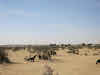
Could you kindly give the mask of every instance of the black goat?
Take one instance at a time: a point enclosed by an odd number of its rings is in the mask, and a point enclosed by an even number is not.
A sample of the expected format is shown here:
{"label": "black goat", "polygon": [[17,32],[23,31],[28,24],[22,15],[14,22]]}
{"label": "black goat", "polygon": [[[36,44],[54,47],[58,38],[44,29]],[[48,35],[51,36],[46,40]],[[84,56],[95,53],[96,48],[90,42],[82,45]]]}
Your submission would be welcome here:
{"label": "black goat", "polygon": [[34,61],[37,55],[34,56],[29,58],[23,58],[27,61],[35,62]]}

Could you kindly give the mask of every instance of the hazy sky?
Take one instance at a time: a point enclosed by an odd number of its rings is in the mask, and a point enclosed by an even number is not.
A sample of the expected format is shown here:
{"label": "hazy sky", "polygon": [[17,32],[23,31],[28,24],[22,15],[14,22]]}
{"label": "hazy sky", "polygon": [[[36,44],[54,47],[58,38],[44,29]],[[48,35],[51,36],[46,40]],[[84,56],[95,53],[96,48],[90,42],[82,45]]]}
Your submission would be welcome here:
{"label": "hazy sky", "polygon": [[96,42],[100,42],[100,0],[0,0],[0,44],[4,44],[19,43],[19,44],[24,43],[42,44],[51,43],[65,43],[72,42],[76,43],[85,41],[85,42],[89,41]]}

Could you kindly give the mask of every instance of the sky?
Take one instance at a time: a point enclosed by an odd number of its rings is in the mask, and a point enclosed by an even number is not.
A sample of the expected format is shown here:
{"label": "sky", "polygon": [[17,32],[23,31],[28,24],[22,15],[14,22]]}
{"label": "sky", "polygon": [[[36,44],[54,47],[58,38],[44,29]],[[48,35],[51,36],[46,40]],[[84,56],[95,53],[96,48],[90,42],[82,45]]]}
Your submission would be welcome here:
{"label": "sky", "polygon": [[100,0],[0,0],[0,44],[40,44],[59,43],[78,43],[87,42],[100,43]]}

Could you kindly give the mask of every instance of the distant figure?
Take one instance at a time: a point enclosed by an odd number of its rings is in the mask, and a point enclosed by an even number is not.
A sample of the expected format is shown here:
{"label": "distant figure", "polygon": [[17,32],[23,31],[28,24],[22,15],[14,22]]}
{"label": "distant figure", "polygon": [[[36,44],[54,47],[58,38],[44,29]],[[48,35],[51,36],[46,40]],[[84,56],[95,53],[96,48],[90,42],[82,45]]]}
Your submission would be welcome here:
{"label": "distant figure", "polygon": [[96,62],[96,64],[100,63],[100,59],[99,58]]}

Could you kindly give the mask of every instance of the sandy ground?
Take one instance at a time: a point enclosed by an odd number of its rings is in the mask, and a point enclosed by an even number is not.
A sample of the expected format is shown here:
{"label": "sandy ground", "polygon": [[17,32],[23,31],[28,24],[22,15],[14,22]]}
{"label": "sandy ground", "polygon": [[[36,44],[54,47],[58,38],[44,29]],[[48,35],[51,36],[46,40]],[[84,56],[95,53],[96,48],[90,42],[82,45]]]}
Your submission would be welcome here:
{"label": "sandy ground", "polygon": [[12,60],[17,63],[13,64],[6,64],[0,65],[0,75],[42,75],[42,74],[44,70],[44,65],[46,64],[52,67],[53,68],[55,73],[57,73],[58,71],[59,75],[100,75],[100,64],[96,65],[96,59],[100,58],[100,56],[82,56],[70,54],[68,54],[64,51],[59,51],[57,52],[57,56],[54,56],[52,61],[37,61],[33,63],[27,62],[29,63],[25,63],[23,58],[27,55],[29,55],[28,52],[23,51],[19,51],[14,53],[10,52],[9,51],[11,59]]}

